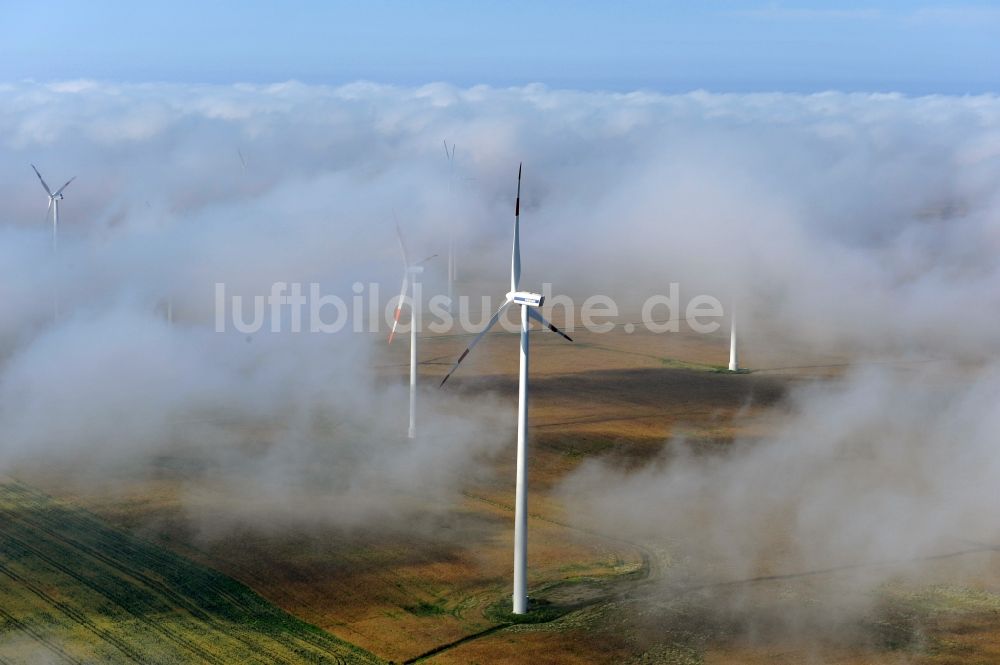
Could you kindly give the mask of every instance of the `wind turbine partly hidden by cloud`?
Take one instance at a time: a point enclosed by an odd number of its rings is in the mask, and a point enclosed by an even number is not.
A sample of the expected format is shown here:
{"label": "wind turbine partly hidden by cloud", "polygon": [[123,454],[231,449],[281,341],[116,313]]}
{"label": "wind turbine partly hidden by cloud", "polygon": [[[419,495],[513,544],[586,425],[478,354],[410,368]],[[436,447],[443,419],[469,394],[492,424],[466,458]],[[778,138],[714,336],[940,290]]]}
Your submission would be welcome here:
{"label": "wind turbine partly hidden by cloud", "polygon": [[50,211],[52,214],[52,244],[53,252],[58,252],[58,219],[59,201],[64,200],[63,192],[70,183],[75,180],[76,176],[71,177],[67,182],[54,193],[53,193],[36,167],[32,163],[32,167],[48,196],[48,205],[46,216],[47,218]]}
{"label": "wind turbine partly hidden by cloud", "polygon": [[403,276],[400,294],[388,343],[392,343],[399,321],[401,310],[405,300],[408,285],[412,286],[410,308],[411,312],[410,331],[410,365],[409,388],[409,418],[408,437],[412,439],[416,437],[416,395],[418,352],[417,330],[418,326],[417,303],[419,296],[418,279],[423,270],[423,264],[436,256],[432,255],[411,266],[398,222],[396,226],[396,234],[403,261]]}
{"label": "wind turbine partly hidden by cloud", "polygon": [[513,607],[514,614],[523,614],[527,612],[526,566],[527,562],[527,433],[528,418],[529,319],[534,319],[571,342],[572,339],[544,318],[538,311],[545,299],[539,294],[519,290],[521,267],[519,235],[519,213],[522,170],[519,166],[512,254],[510,290],[506,295],[506,300],[492,317],[486,326],[473,340],[441,382],[442,386],[479,341],[499,320],[505,309],[512,304],[519,305],[521,309],[517,442],[514,556]]}
{"label": "wind turbine partly hidden by cloud", "polygon": [[[47,218],[50,211],[52,215],[52,250],[54,256],[58,251],[58,223],[59,201],[64,199],[63,192],[76,177],[72,177],[57,190],[53,193],[36,167],[32,164],[30,165],[38,178],[48,197],[48,205],[46,213]],[[53,315],[57,320],[59,316],[59,295],[57,289],[53,294]]]}

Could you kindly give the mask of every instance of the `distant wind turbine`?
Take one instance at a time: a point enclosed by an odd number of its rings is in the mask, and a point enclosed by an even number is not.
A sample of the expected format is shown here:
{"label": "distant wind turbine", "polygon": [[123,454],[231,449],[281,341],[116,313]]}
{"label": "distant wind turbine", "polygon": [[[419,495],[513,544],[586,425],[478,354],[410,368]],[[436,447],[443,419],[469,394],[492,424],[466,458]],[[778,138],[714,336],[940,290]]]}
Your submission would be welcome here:
{"label": "distant wind turbine", "polygon": [[[46,213],[46,218],[50,209],[52,213],[52,251],[55,256],[58,251],[58,219],[59,201],[64,199],[63,192],[66,188],[76,177],[75,175],[54,193],[50,189],[38,170],[32,163],[31,166],[48,196],[48,205]],[[53,316],[57,321],[60,314],[59,295],[57,287],[53,295]]]}
{"label": "distant wind turbine", "polygon": [[418,352],[417,333],[417,318],[416,314],[418,294],[418,277],[423,271],[423,264],[438,255],[430,256],[413,265],[409,263],[408,256],[399,226],[397,221],[396,228],[396,234],[403,261],[404,270],[401,290],[395,313],[394,320],[388,343],[392,343],[399,320],[408,285],[412,285],[410,333],[410,368],[409,391],[409,420],[408,437],[412,439],[416,437],[416,393]]}
{"label": "distant wind turbine", "polygon": [[529,339],[529,319],[534,319],[544,326],[568,340],[572,339],[544,318],[538,311],[544,300],[543,295],[519,290],[521,267],[519,243],[519,204],[522,167],[519,166],[511,267],[510,291],[506,295],[506,301],[491,318],[484,329],[475,337],[441,382],[442,386],[474,347],[499,320],[505,309],[512,304],[519,305],[521,310],[520,349],[517,440],[514,553],[513,610],[514,614],[524,614],[527,610],[527,454]]}
{"label": "distant wind turbine", "polygon": [[731,316],[731,329],[730,350],[729,371],[735,372],[739,370],[738,349],[737,345],[735,308],[734,306]]}
{"label": "distant wind turbine", "polygon": [[59,201],[64,200],[63,192],[66,188],[76,177],[75,175],[54,193],[51,190],[35,166],[31,164],[32,168],[36,174],[48,196],[49,201],[46,216],[48,218],[48,212],[52,211],[52,247],[54,253],[58,251],[58,217]]}

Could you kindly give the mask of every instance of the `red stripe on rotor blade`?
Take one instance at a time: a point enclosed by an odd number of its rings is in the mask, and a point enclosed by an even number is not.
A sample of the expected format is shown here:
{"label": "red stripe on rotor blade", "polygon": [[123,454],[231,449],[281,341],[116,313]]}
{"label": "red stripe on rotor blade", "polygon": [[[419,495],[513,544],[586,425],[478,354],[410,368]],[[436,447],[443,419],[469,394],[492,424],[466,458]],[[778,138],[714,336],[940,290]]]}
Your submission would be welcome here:
{"label": "red stripe on rotor blade", "polygon": [[398,322],[401,310],[401,308],[397,307],[395,312],[394,323],[389,338],[388,343],[391,345],[395,332]]}

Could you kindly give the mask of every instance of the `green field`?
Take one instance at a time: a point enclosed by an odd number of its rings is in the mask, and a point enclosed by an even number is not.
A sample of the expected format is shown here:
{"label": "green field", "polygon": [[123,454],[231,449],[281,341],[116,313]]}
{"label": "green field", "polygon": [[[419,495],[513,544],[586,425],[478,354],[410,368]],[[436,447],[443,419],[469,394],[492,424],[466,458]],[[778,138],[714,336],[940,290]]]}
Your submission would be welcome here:
{"label": "green field", "polygon": [[380,659],[284,612],[234,580],[106,525],[88,512],[66,505],[22,484],[10,481],[0,484],[0,663],[89,663],[93,662],[196,663],[380,663]]}

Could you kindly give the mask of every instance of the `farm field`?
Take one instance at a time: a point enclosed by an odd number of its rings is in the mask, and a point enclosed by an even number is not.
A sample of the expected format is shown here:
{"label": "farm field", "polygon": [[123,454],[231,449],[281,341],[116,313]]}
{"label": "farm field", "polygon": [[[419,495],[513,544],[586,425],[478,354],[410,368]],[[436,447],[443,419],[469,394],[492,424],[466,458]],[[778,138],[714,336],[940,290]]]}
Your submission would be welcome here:
{"label": "farm field", "polygon": [[7,663],[176,662],[233,663],[313,662],[318,663],[380,663],[377,658],[283,612],[240,583],[107,525],[82,509],[65,504],[7,478],[0,483],[0,661]]}
{"label": "farm field", "polygon": [[[821,637],[823,631],[786,631],[777,617],[768,629],[746,625],[740,613],[720,613],[717,606],[751,605],[764,618],[800,614],[809,626],[823,625],[823,597],[833,576],[849,588],[853,571],[768,571],[759,579],[739,579],[717,569],[709,576],[674,543],[626,541],[576,523],[556,492],[560,480],[590,458],[612,459],[627,467],[655,457],[671,437],[681,437],[696,447],[718,451],[738,437],[750,440],[767,436],[784,419],[784,397],[792,385],[838,375],[848,363],[839,358],[786,354],[782,361],[748,355],[746,360],[761,371],[735,375],[717,370],[726,357],[721,336],[615,334],[579,334],[573,346],[553,336],[534,332],[529,587],[536,610],[526,623],[515,623],[503,606],[509,604],[513,454],[500,456],[487,478],[468,483],[459,502],[429,530],[344,528],[291,524],[281,529],[255,529],[245,524],[208,538],[190,522],[190,513],[226,513],[226,489],[217,480],[173,459],[162,459],[155,477],[131,478],[127,468],[114,473],[103,490],[65,483],[66,469],[24,469],[21,478],[97,515],[109,523],[237,581],[299,619],[387,661],[441,663],[520,663],[528,650],[534,663],[709,663],[740,662],[935,663],[986,662],[1000,639],[1000,578],[965,578],[955,563],[972,556],[990,564],[998,555],[987,545],[961,547],[923,568],[924,578],[908,578],[904,561],[892,585],[880,590],[875,612],[850,627],[851,644]],[[502,400],[513,399],[517,337],[500,333],[486,340],[446,387],[450,392],[494,393]],[[433,386],[464,346],[466,337],[425,338],[422,371]],[[406,347],[393,348],[380,361],[383,381],[403,381]],[[413,495],[408,500],[429,506],[435,497]],[[911,361],[899,361],[898,371],[907,372]],[[636,510],[663,510],[658,506],[637,506]]]}
{"label": "farm field", "polygon": [[657,665],[1000,665],[1000,68],[1000,2],[772,1],[590,3],[180,2],[0,4],[0,273],[0,665],[112,664]]}

